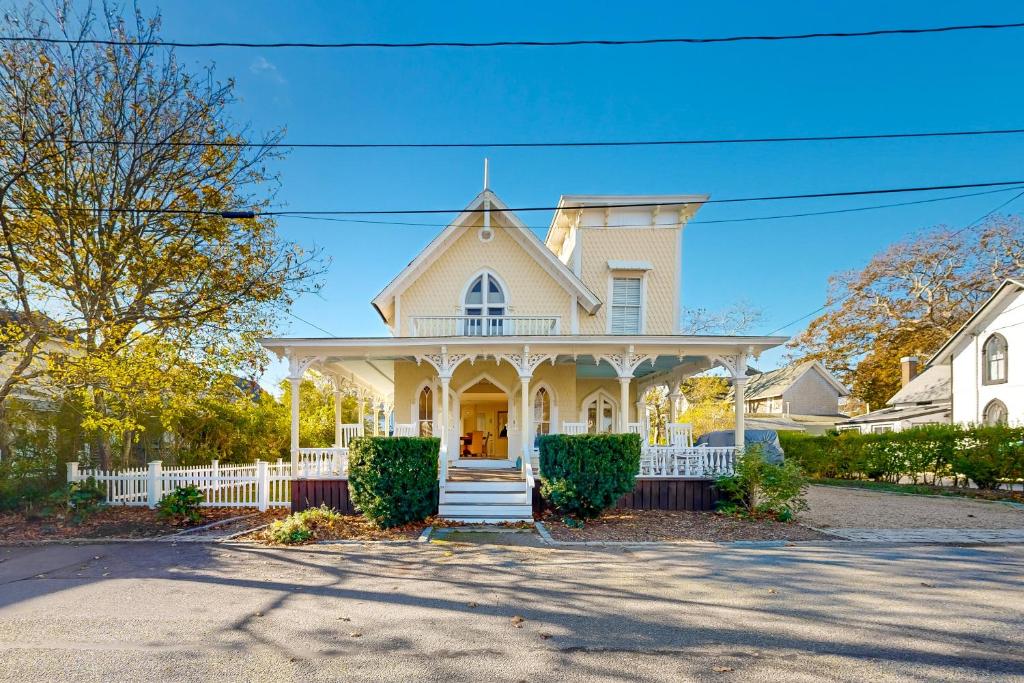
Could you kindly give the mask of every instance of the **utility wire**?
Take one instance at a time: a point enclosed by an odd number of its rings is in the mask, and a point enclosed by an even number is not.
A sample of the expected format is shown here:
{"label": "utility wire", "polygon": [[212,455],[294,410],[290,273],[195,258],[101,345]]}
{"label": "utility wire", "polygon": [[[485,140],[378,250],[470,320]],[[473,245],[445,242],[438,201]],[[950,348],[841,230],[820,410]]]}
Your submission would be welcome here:
{"label": "utility wire", "polygon": [[[1023,191],[980,216],[969,224],[952,233],[952,236],[956,236],[974,227],[995,213],[1024,196],[1024,191]],[[766,336],[770,336],[778,332],[821,312],[833,305],[840,304],[844,302],[852,296],[852,292],[841,297],[830,304],[826,304],[814,310],[767,333]]]}
{"label": "utility wire", "polygon": [[236,141],[123,140],[104,138],[59,139],[49,138],[29,140],[11,136],[0,138],[4,142],[22,142],[26,144],[57,143],[71,146],[80,145],[106,145],[130,147],[196,147],[211,146],[232,148],[344,150],[349,149],[455,149],[520,148],[587,148],[763,144],[904,139],[958,137],[999,136],[1024,134],[1024,128],[951,130],[943,131],[869,133],[865,134],[834,134],[814,136],[771,136],[744,138],[641,139],[631,140],[563,141],[512,142],[508,141],[486,142],[411,142],[407,143],[301,142],[292,143],[286,142],[267,143]]}
{"label": "utility wire", "polygon": [[[1024,180],[1019,180],[889,188],[880,188],[847,191],[690,200],[686,201],[656,201],[581,205],[565,207],[555,206],[535,206],[501,209],[515,213],[545,211],[626,208],[664,207],[676,206],[681,208],[693,205],[708,204],[723,204],[832,198],[922,192],[959,189],[1004,187],[1024,184]],[[28,211],[57,210],[72,212],[204,215],[228,218],[252,218],[260,216],[290,216],[303,215],[316,216],[349,215],[408,215],[481,213],[500,210],[493,208],[466,209],[403,209],[383,210],[379,209],[287,210],[258,211],[254,210],[219,210],[125,207],[47,207],[19,205],[11,205],[12,208]]]}
{"label": "utility wire", "polygon": [[364,49],[478,48],[523,47],[627,46],[682,44],[700,45],[721,43],[794,41],[817,39],[836,39],[902,35],[914,35],[974,31],[1013,29],[1024,27],[1024,22],[1011,22],[865,30],[866,31],[816,32],[793,34],[746,35],[698,37],[668,37],[633,39],[508,40],[484,41],[355,42],[269,42],[215,41],[202,42],[147,40],[84,39],[29,36],[0,36],[0,40],[11,42],[30,42],[61,45],[87,45],[145,47],[200,48],[254,48],[267,49],[290,48],[317,49]]}
{"label": "utility wire", "polygon": [[[867,206],[799,213],[741,217],[731,219],[689,220],[686,225],[702,225],[740,223],[850,213],[940,202],[1014,191],[1022,189],[1021,185],[942,197]],[[357,224],[441,228],[445,228],[449,224],[439,223],[343,218],[327,216],[315,216],[296,214],[285,217],[317,221],[323,221],[347,224]],[[629,224],[610,224],[603,227],[616,228],[638,228],[649,227],[649,225],[631,223]],[[529,225],[524,227],[536,230],[546,230],[549,226]],[[492,227],[503,228],[508,226],[492,224]]]}

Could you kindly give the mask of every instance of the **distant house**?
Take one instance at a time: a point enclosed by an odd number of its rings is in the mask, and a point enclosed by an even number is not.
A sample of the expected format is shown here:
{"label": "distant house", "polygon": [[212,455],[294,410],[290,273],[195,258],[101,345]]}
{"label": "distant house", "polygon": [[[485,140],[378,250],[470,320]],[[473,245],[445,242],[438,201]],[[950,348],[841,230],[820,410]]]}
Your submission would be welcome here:
{"label": "distant house", "polygon": [[951,422],[950,374],[948,366],[934,364],[918,374],[919,360],[915,357],[903,357],[901,361],[901,389],[885,403],[887,407],[836,423],[836,428],[841,431],[852,430],[868,433],[879,433],[901,431],[914,427],[931,424],[947,424]]}
{"label": "distant house", "polygon": [[929,362],[930,367],[944,367],[951,378],[952,421],[962,424],[1021,424],[1024,420],[1024,339],[1024,280],[1006,279],[993,294],[935,354]]}
{"label": "distant house", "polygon": [[828,430],[845,417],[839,411],[839,400],[850,395],[849,390],[837,380],[818,361],[804,361],[771,371],[753,373],[748,383],[744,412],[751,417],[747,422],[750,428],[806,431],[821,433]]}

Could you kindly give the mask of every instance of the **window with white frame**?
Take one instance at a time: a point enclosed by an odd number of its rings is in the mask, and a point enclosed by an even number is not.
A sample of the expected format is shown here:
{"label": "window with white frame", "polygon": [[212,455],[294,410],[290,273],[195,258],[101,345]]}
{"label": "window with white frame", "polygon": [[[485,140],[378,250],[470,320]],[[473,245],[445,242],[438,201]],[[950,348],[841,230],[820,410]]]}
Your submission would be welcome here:
{"label": "window with white frame", "polygon": [[614,277],[612,283],[612,291],[610,313],[610,333],[615,334],[635,334],[641,332],[642,314],[641,308],[643,280],[639,277]]}
{"label": "window with white frame", "polygon": [[584,406],[584,413],[586,417],[587,429],[588,433],[614,433],[617,422],[617,403],[609,397],[599,393]]}
{"label": "window with white frame", "polygon": [[533,418],[536,435],[545,435],[551,433],[551,397],[546,388],[542,387],[537,390],[534,399],[534,414]]}
{"label": "window with white frame", "polygon": [[500,317],[506,314],[506,298],[501,286],[495,276],[488,271],[478,276],[471,284],[467,291],[464,303],[464,313],[467,317],[464,334],[469,335],[501,334],[502,321]]}
{"label": "window with white frame", "polygon": [[881,424],[877,425],[872,425],[872,432],[878,434],[892,432],[893,428],[891,424]]}
{"label": "window with white frame", "polygon": [[997,333],[990,336],[984,343],[982,353],[983,375],[983,383],[987,385],[1007,382],[1007,361],[1008,351],[1006,338]]}
{"label": "window with white frame", "polygon": [[418,396],[418,432],[421,437],[427,437],[432,436],[433,428],[433,393],[431,387],[425,385]]}

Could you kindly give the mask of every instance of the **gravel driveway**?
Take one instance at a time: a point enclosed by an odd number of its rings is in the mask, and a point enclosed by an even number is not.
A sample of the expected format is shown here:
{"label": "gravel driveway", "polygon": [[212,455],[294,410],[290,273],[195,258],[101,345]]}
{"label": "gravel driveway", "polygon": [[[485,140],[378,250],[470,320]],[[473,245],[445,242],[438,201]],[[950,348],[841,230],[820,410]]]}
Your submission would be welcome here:
{"label": "gravel driveway", "polygon": [[904,495],[830,486],[810,486],[807,497],[810,509],[799,516],[799,521],[806,525],[819,528],[896,529],[933,528],[956,529],[1024,529],[1024,509],[1001,503],[986,502],[945,496]]}

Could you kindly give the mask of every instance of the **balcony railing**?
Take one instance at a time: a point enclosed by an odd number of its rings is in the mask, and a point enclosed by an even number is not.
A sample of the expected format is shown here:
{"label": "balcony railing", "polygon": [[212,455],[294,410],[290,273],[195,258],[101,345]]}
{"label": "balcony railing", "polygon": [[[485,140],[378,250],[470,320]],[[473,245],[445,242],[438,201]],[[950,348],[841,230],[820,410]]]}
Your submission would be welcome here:
{"label": "balcony railing", "polygon": [[412,335],[420,337],[466,336],[541,336],[558,335],[560,331],[560,318],[556,316],[426,316],[412,318]]}

